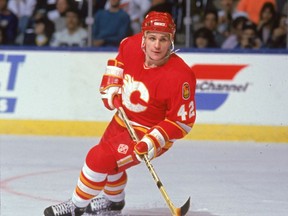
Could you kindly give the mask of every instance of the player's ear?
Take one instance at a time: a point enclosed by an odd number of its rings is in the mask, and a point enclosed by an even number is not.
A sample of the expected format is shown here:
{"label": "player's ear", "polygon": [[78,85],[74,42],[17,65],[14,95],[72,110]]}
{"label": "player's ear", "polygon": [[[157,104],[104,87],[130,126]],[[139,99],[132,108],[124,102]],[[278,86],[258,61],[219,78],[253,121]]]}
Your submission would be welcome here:
{"label": "player's ear", "polygon": [[171,54],[174,50],[175,46],[174,47],[174,42],[175,41],[171,40],[170,50]]}
{"label": "player's ear", "polygon": [[145,36],[144,35],[142,36],[141,49],[143,49],[145,48]]}

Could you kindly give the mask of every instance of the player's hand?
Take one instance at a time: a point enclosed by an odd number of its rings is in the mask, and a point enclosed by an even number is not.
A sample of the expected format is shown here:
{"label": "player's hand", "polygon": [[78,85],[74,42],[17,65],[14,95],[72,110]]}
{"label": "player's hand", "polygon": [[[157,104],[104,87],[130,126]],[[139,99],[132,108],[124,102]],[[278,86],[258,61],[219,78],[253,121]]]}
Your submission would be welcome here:
{"label": "player's hand", "polygon": [[147,154],[148,154],[148,147],[147,143],[143,142],[144,141],[137,142],[133,141],[134,143],[134,151],[137,159],[141,162],[143,158],[144,155]]}
{"label": "player's hand", "polygon": [[151,142],[144,142],[148,139],[146,138],[143,139],[135,144],[134,148],[135,154],[136,152],[137,159],[138,159],[142,160],[144,155],[147,155],[148,159],[151,160],[156,157],[161,150],[161,148],[158,148],[156,152],[155,148]]}
{"label": "player's hand", "polygon": [[111,87],[107,89],[106,90],[105,92],[101,92],[102,101],[103,101],[105,107],[110,110],[114,110],[115,108],[113,101],[114,101],[114,97],[120,95],[121,95],[121,88],[119,87]]}
{"label": "player's hand", "polygon": [[142,156],[148,153],[148,147],[147,143],[146,143],[142,141],[141,141],[137,143],[136,144],[134,147],[135,152],[140,156]]}
{"label": "player's hand", "polygon": [[160,155],[162,151],[162,149],[165,145],[165,142],[164,138],[157,129],[153,128],[151,128],[143,137],[140,141],[136,143],[134,147],[134,151],[136,154],[137,158],[139,158],[142,160],[144,155],[147,155],[148,159],[151,160],[156,157]]}

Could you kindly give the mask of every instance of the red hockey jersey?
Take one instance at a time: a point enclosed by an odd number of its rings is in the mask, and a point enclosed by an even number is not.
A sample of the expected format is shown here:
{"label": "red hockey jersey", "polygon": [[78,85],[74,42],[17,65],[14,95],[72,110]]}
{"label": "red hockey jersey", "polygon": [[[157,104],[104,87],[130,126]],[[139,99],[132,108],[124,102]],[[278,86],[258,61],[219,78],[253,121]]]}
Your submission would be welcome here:
{"label": "red hockey jersey", "polygon": [[124,64],[124,77],[122,91],[122,103],[124,109],[133,126],[140,126],[148,129],[152,127],[157,128],[161,133],[165,135],[168,142],[173,142],[177,139],[183,138],[191,129],[195,121],[196,116],[195,101],[194,99],[195,95],[196,79],[194,74],[190,67],[176,54],[172,54],[165,65],[153,68],[148,68],[144,66],[145,55],[141,47],[142,34],[140,33],[122,41],[119,48],[119,52],[116,59]]}

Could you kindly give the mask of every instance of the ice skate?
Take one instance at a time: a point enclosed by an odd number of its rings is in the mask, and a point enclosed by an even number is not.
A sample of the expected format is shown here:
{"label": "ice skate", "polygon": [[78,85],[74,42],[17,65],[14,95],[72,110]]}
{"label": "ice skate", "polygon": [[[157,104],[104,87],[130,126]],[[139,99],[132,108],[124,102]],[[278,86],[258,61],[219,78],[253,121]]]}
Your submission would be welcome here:
{"label": "ice skate", "polygon": [[87,207],[85,212],[92,215],[102,215],[100,216],[107,215],[121,215],[121,211],[124,207],[125,203],[125,201],[123,200],[119,202],[113,202],[107,199],[106,197],[102,196],[101,197],[97,197],[91,200],[90,204]]}
{"label": "ice skate", "polygon": [[44,216],[80,216],[84,214],[85,210],[85,208],[80,208],[76,207],[74,203],[70,200],[68,200],[68,201],[48,207],[44,210]]}

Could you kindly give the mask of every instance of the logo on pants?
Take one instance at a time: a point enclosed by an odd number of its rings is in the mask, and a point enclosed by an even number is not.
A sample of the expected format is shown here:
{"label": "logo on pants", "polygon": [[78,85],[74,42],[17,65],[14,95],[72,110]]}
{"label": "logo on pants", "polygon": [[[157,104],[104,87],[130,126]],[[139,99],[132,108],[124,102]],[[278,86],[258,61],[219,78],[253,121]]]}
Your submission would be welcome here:
{"label": "logo on pants", "polygon": [[122,154],[126,154],[129,148],[128,145],[124,144],[120,144],[118,147],[118,152]]}

